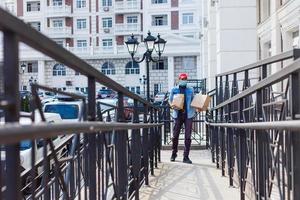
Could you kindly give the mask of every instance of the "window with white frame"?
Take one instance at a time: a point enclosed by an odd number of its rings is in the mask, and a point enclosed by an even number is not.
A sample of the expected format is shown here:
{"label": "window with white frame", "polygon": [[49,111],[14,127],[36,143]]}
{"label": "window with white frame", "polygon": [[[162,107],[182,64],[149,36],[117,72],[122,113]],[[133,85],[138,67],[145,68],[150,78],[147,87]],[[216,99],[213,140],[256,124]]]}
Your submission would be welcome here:
{"label": "window with white frame", "polygon": [[299,46],[299,31],[299,30],[292,33],[293,43],[293,48],[298,48]]}
{"label": "window with white frame", "polygon": [[102,6],[112,6],[112,0],[102,0]]}
{"label": "window with white frame", "polygon": [[29,22],[28,24],[35,29],[39,31],[40,31],[41,26],[40,22]]}
{"label": "window with white frame", "polygon": [[102,18],[102,27],[105,28],[111,28],[112,26],[112,18]]}
{"label": "window with white frame", "polygon": [[86,6],[86,0],[76,0],[76,7],[79,8],[85,8]]}
{"label": "window with white frame", "polygon": [[105,74],[106,75],[115,75],[115,73],[116,73],[114,64],[111,62],[106,62],[102,65],[101,70],[101,72]]}
{"label": "window with white frame", "polygon": [[161,59],[159,62],[152,62],[152,70],[167,70],[168,68],[168,59],[166,58]]}
{"label": "window with white frame", "polygon": [[182,16],[182,23],[185,24],[193,24],[194,23],[193,20],[193,13],[183,13]]}
{"label": "window with white frame", "polygon": [[113,48],[113,44],[112,39],[103,39],[102,41],[102,45],[103,49],[112,49]]}
{"label": "window with white frame", "polygon": [[55,28],[59,28],[63,27],[63,20],[59,19],[54,19],[52,22],[53,27]]}
{"label": "window with white frame", "polygon": [[62,64],[55,64],[53,68],[53,76],[66,76],[66,69],[64,65]]}
{"label": "window with white frame", "polygon": [[164,26],[168,25],[168,22],[167,15],[153,15],[152,18],[152,26]]}
{"label": "window with white frame", "polygon": [[77,19],[77,29],[86,29],[87,28],[87,24],[86,19]]}
{"label": "window with white frame", "polygon": [[86,48],[87,46],[87,40],[77,40],[77,47],[80,48]]}
{"label": "window with white frame", "polygon": [[10,12],[14,13],[15,9],[14,11],[15,7],[15,6],[13,2],[6,2],[4,8],[5,6],[5,10],[6,9]]}
{"label": "window with white frame", "polygon": [[127,24],[134,24],[138,23],[138,17],[136,16],[128,16],[127,19]]}
{"label": "window with white frame", "polygon": [[152,4],[158,4],[167,3],[167,0],[152,0]]}
{"label": "window with white frame", "polygon": [[195,57],[183,57],[182,62],[183,67],[187,69],[191,69],[196,68],[196,61]]}
{"label": "window with white frame", "polygon": [[53,0],[53,6],[62,6],[63,3],[62,0]]}
{"label": "window with white frame", "polygon": [[133,61],[130,61],[126,64],[125,69],[125,74],[140,74],[140,70],[139,65],[138,63]]}
{"label": "window with white frame", "polygon": [[28,63],[27,64],[27,72],[30,73],[37,73],[38,71],[38,62],[30,62]]}
{"label": "window with white frame", "polygon": [[28,2],[27,3],[27,12],[31,12],[40,11],[40,2],[38,1],[30,1]]}

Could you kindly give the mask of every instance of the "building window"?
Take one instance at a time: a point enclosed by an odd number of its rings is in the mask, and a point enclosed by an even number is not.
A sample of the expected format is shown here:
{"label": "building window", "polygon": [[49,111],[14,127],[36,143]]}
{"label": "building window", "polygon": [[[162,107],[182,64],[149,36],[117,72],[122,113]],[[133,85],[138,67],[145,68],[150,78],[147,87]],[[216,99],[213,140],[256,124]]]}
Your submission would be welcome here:
{"label": "building window", "polygon": [[125,74],[138,74],[140,73],[139,64],[135,62],[131,61],[127,63],[125,67]]}
{"label": "building window", "polygon": [[30,73],[37,73],[38,71],[38,62],[29,62],[31,63],[27,63],[27,72]]}
{"label": "building window", "polygon": [[86,29],[87,27],[86,23],[86,19],[77,19],[77,29]]}
{"label": "building window", "polygon": [[182,63],[183,67],[187,69],[191,69],[196,68],[196,62],[195,57],[183,57]]}
{"label": "building window", "polygon": [[167,70],[168,68],[168,61],[166,57],[165,59],[164,59],[161,61],[154,63],[153,61],[152,66],[152,70]]}
{"label": "building window", "polygon": [[40,31],[41,27],[40,22],[29,22],[29,25],[38,31]]}
{"label": "building window", "polygon": [[299,46],[299,31],[296,31],[292,33],[293,43],[293,48],[298,48]]}
{"label": "building window", "polygon": [[62,6],[62,0],[53,0],[53,6]]}
{"label": "building window", "polygon": [[152,26],[164,26],[168,25],[167,15],[156,15],[152,16]]}
{"label": "building window", "polygon": [[103,49],[112,49],[113,47],[112,39],[103,39],[102,41],[102,45]]}
{"label": "building window", "polygon": [[62,64],[55,64],[53,68],[53,76],[66,76],[66,69],[64,65]]}
{"label": "building window", "polygon": [[79,76],[80,74],[81,73],[77,71],[73,71],[75,72],[75,76]]}
{"label": "building window", "polygon": [[86,48],[87,46],[87,40],[77,40],[77,47],[80,48]]}
{"label": "building window", "polygon": [[159,91],[159,84],[154,84],[154,95],[156,95]]}
{"label": "building window", "polygon": [[184,13],[182,16],[182,23],[185,24],[193,24],[193,13]]}
{"label": "building window", "polygon": [[32,2],[27,2],[27,12],[41,11],[40,10],[40,2],[38,1],[30,1]]}
{"label": "building window", "polygon": [[158,4],[167,3],[167,0],[152,0],[152,4]]}
{"label": "building window", "polygon": [[106,75],[113,75],[117,72],[115,72],[115,67],[113,63],[109,62],[105,62],[102,66],[101,68],[101,72]]}
{"label": "building window", "polygon": [[59,19],[54,20],[52,21],[53,27],[58,28],[59,28],[63,27],[63,20]]}
{"label": "building window", "polygon": [[85,8],[86,6],[86,0],[76,0],[76,4],[77,8]]}
{"label": "building window", "polygon": [[136,16],[128,16],[127,19],[127,23],[130,24],[134,24],[138,23],[138,17]]}
{"label": "building window", "polygon": [[102,18],[102,24],[103,28],[111,28],[112,26],[112,18]]}
{"label": "building window", "polygon": [[112,0],[102,0],[102,6],[112,6]]}

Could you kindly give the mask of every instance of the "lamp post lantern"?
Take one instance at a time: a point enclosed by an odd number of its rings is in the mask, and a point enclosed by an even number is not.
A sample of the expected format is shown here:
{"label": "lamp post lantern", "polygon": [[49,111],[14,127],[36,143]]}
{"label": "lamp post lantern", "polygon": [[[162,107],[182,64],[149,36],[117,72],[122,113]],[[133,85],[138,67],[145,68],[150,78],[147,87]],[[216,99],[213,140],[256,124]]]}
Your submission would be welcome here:
{"label": "lamp post lantern", "polygon": [[[131,37],[130,37],[125,43],[127,47],[128,51],[131,56],[132,60],[137,63],[140,63],[146,60],[146,73],[147,79],[146,77],[147,85],[147,100],[150,101],[150,80],[149,63],[152,62],[159,62],[165,47],[166,41],[160,37],[159,33],[157,37],[157,38],[151,35],[151,32],[149,31],[147,36],[143,41],[146,47],[146,51],[143,55],[142,59],[138,60],[134,58],[135,55],[137,51],[139,43],[132,33]],[[154,48],[158,55],[158,59],[157,60],[152,57],[152,53]]]}

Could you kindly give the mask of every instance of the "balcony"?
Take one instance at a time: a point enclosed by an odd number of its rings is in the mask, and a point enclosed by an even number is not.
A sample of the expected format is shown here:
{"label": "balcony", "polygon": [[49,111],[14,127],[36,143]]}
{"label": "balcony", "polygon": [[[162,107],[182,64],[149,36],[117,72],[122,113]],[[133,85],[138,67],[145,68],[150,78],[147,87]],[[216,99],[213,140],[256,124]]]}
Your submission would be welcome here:
{"label": "balcony", "polygon": [[63,6],[48,6],[46,10],[46,12],[47,16],[52,17],[66,17],[70,15],[71,13],[71,6],[65,5],[61,5]]}
{"label": "balcony", "polygon": [[46,35],[47,35],[51,38],[67,38],[71,36],[72,32],[71,27],[50,27],[46,29]]}
{"label": "balcony", "polygon": [[141,27],[141,25],[139,24],[115,24],[115,34],[118,35],[131,35],[132,33],[135,34],[142,34]]}
{"label": "balcony", "polygon": [[101,47],[95,47],[94,50],[94,54],[98,55],[107,54],[114,54],[114,48],[113,46],[109,47],[103,47],[99,46]]}
{"label": "balcony", "polygon": [[115,2],[115,13],[137,13],[142,12],[141,5],[141,1],[121,1],[119,2]]}

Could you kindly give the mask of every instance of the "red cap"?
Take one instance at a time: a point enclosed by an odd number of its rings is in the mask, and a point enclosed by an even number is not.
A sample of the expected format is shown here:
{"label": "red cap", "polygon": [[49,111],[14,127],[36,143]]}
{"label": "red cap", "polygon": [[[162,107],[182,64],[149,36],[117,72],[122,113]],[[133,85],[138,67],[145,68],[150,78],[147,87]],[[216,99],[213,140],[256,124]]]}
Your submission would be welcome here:
{"label": "red cap", "polygon": [[189,76],[185,73],[181,73],[179,76],[179,78],[180,80],[185,79],[189,78],[187,77]]}

